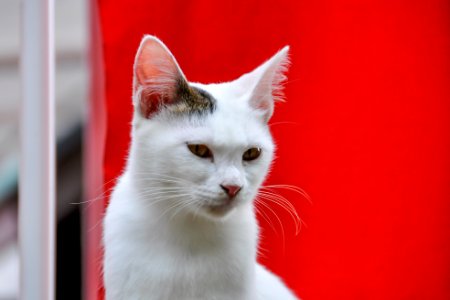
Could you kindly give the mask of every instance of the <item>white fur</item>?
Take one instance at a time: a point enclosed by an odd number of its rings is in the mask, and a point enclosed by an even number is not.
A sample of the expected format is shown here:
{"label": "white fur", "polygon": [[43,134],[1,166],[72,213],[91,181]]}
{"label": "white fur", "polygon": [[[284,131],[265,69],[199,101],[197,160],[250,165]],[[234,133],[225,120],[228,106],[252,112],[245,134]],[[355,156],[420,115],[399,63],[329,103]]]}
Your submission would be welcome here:
{"label": "white fur", "polygon": [[[190,83],[210,93],[217,101],[215,111],[200,118],[173,118],[157,116],[148,119],[139,114],[136,103],[133,121],[132,140],[126,169],[113,191],[104,222],[104,280],[107,300],[173,299],[178,300],[242,300],[297,299],[278,278],[256,262],[256,255],[258,244],[258,228],[254,213],[253,200],[268,171],[273,156],[274,146],[266,121],[273,108],[272,91],[279,86],[279,69],[285,67],[287,52],[285,48],[261,67],[233,82],[207,85]],[[220,204],[227,198],[219,184],[227,184],[243,186],[230,209],[218,214],[211,213],[205,206]],[[213,151],[214,159],[199,158],[188,150],[186,143],[207,145]],[[242,160],[243,153],[251,147],[259,147],[263,152],[258,159],[248,162]],[[265,92],[270,93],[271,105],[259,105],[255,96]],[[147,41],[163,44],[154,37],[148,36],[143,39],[141,46]],[[276,88],[260,83],[270,77]],[[139,102],[139,87],[136,88],[133,102]],[[266,96],[260,101],[268,101]],[[137,61],[135,68],[140,68]]]}

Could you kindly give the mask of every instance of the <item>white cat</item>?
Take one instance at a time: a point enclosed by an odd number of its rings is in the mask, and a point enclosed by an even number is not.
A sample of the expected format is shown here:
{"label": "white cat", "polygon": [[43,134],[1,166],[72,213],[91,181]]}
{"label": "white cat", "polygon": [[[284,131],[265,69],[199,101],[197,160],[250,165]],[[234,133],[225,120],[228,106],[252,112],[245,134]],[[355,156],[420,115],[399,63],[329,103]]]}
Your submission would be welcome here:
{"label": "white cat", "polygon": [[267,173],[273,157],[274,145],[267,124],[272,114],[275,100],[281,96],[281,86],[288,63],[288,47],[284,48],[266,62],[253,71],[232,82],[217,84],[188,83],[172,54],[159,39],[145,35],[137,52],[134,68],[134,80],[132,140],[126,168],[113,192],[104,222],[104,280],[107,300],[137,300],[142,299],[185,300],[282,300],[297,299],[279,278],[257,263],[258,232],[253,201]]}

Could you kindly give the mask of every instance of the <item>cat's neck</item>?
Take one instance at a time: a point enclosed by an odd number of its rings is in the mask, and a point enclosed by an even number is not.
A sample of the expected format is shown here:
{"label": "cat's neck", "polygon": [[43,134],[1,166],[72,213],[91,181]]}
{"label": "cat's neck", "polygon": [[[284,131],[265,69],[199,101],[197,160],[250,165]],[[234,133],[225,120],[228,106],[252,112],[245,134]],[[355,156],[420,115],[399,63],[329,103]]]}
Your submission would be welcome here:
{"label": "cat's neck", "polygon": [[237,210],[230,214],[226,219],[217,221],[206,219],[202,217],[191,215],[178,216],[171,220],[165,219],[164,221],[166,234],[162,238],[177,244],[180,249],[187,248],[191,250],[206,251],[223,251],[238,244],[245,245],[249,252],[253,252],[256,247],[257,228],[254,216],[251,208],[246,207]]}

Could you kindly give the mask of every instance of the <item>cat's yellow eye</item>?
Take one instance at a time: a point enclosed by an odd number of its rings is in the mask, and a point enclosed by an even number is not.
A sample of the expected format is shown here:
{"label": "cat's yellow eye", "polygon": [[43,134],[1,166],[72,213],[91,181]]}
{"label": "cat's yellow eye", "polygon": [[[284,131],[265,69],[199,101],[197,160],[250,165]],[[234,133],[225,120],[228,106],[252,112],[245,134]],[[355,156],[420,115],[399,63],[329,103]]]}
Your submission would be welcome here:
{"label": "cat's yellow eye", "polygon": [[245,151],[243,155],[243,160],[246,161],[251,161],[256,159],[260,156],[261,152],[261,150],[262,149],[254,147],[256,148],[251,148]]}
{"label": "cat's yellow eye", "polygon": [[195,155],[202,158],[212,158],[212,152],[206,145],[200,144],[188,144],[187,146],[190,151]]}

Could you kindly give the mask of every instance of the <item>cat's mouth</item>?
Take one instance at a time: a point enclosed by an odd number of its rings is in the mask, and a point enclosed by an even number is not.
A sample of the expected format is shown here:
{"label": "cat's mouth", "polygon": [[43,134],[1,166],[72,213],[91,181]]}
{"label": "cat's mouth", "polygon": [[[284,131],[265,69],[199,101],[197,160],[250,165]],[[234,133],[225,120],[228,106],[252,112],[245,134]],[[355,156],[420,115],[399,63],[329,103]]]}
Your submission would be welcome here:
{"label": "cat's mouth", "polygon": [[224,216],[234,209],[236,205],[236,203],[235,199],[228,199],[219,204],[210,204],[205,206],[206,210],[211,214],[215,216],[221,217]]}

